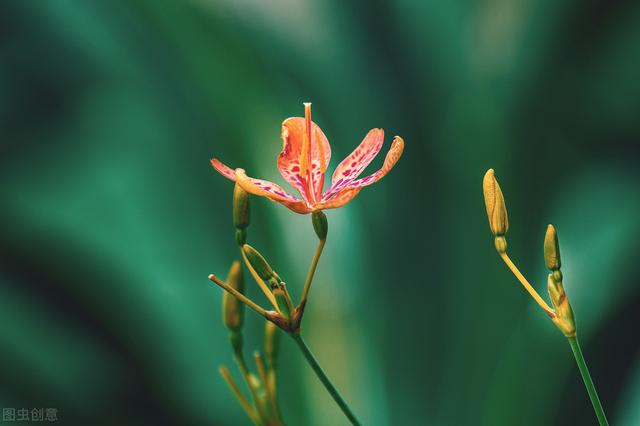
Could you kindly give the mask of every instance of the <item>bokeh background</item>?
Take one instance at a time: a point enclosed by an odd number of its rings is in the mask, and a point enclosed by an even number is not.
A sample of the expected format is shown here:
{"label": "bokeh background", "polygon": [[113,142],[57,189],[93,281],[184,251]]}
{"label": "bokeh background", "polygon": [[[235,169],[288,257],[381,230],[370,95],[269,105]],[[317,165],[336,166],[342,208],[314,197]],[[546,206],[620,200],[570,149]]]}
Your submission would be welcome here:
{"label": "bokeh background", "polygon": [[[640,3],[631,1],[560,2],[551,0],[300,2],[291,0],[181,1],[2,1],[0,16],[0,251],[0,406],[5,407],[57,407],[59,424],[134,425],[243,425],[249,423],[216,371],[221,364],[229,365],[237,378],[220,313],[221,291],[206,279],[209,272],[224,276],[237,254],[231,223],[231,184],[208,166],[213,155],[256,176],[283,183],[275,167],[282,119],[303,114],[302,101],[314,102],[314,117],[332,142],[333,167],[356,146],[371,127],[384,127],[388,141],[397,133],[406,139],[406,151],[395,170],[344,208],[327,212],[331,229],[303,326],[309,344],[365,425],[595,425],[596,421],[566,341],[522,289],[496,255],[484,212],[480,180],[488,167],[496,168],[510,212],[509,250],[514,260],[542,293],[547,283],[541,248],[546,224],[553,222],[560,236],[567,290],[575,310],[583,348],[612,425],[640,425],[640,346],[637,328],[640,318],[640,155]],[[300,216],[264,199],[255,199],[250,235],[298,296],[316,241],[308,216]],[[290,340],[284,339],[280,364],[280,399],[285,420],[292,425],[341,425],[344,419]],[[262,321],[247,312],[247,349],[261,347]],[[261,301],[258,289],[250,285],[250,294]]]}

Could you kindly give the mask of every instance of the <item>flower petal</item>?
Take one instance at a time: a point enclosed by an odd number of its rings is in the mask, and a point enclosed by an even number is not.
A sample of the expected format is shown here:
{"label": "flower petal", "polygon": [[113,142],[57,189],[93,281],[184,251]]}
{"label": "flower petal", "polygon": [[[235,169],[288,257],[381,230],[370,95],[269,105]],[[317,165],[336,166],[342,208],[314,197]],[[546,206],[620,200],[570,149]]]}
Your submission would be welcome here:
{"label": "flower petal", "polygon": [[398,136],[396,136],[385,158],[382,168],[376,172],[364,178],[352,181],[344,181],[339,183],[340,180],[333,184],[325,194],[322,199],[322,203],[324,204],[333,199],[340,198],[342,193],[355,188],[361,188],[373,184],[383,177],[392,169],[399,159],[404,149],[404,142],[402,138]]}
{"label": "flower petal", "polygon": [[212,159],[211,160],[211,164],[214,168],[217,171],[222,175],[228,179],[235,181],[236,179],[235,175],[235,171],[218,160],[219,159],[214,158]]}
{"label": "flower petal", "polygon": [[396,135],[385,158],[382,168],[373,174],[361,179],[355,181],[349,186],[354,187],[362,187],[370,185],[380,180],[393,168],[400,158],[404,149],[404,140]]}
{"label": "flower petal", "polygon": [[[328,140],[318,125],[312,122],[311,161],[311,169],[313,184],[313,188],[309,188],[307,181],[307,177],[301,175],[300,155],[302,150],[303,138],[305,130],[305,119],[300,117],[293,117],[284,121],[282,125],[282,132],[283,148],[278,158],[277,163],[280,172],[284,179],[297,189],[304,198],[310,203],[315,199],[315,194],[317,194],[322,190],[323,176],[331,156],[331,149]],[[320,167],[324,164],[325,170]],[[323,145],[319,148],[319,143]],[[324,157],[324,162],[322,162],[322,157]],[[310,189],[313,193],[309,193]]]}
{"label": "flower petal", "polygon": [[338,165],[332,177],[332,184],[341,179],[346,180],[355,180],[376,156],[382,147],[384,140],[384,133],[383,129],[371,129],[358,147]]}
{"label": "flower petal", "polygon": [[358,147],[338,165],[332,177],[332,185],[324,194],[323,199],[328,199],[350,185],[364,170],[376,156],[382,147],[384,140],[384,131],[381,129],[371,129],[368,133]]}
{"label": "flower petal", "polygon": [[316,209],[329,209],[338,208],[343,206],[352,200],[362,190],[361,186],[356,188],[352,188],[346,189],[336,194],[334,197],[327,201],[324,201],[317,206]]}
{"label": "flower petal", "polygon": [[311,210],[305,201],[297,198],[288,194],[278,185],[269,181],[251,178],[247,176],[244,169],[238,168],[235,172],[235,179],[242,188],[249,193],[259,196],[263,196],[281,204],[297,213],[305,214],[310,212]]}

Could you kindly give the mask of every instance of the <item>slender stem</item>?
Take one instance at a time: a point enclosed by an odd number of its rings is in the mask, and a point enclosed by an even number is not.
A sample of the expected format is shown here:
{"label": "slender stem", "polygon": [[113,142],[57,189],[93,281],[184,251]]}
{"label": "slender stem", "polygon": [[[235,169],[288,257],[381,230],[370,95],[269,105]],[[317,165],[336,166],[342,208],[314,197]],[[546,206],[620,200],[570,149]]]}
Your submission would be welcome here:
{"label": "slender stem", "polygon": [[349,407],[323,370],[320,366],[301,336],[298,334],[291,334],[291,335],[300,348],[306,359],[326,389],[340,408],[344,414],[354,426],[361,425]]}
{"label": "slender stem", "polygon": [[266,369],[263,358],[259,351],[254,351],[254,358],[260,379],[264,387],[266,392],[269,399],[272,399],[272,396],[270,395],[270,391],[267,385],[267,378]]}
{"label": "slender stem", "polygon": [[259,400],[251,373],[248,368],[245,361],[243,354],[241,352],[235,354],[235,358],[247,386],[248,387],[255,406],[258,412],[258,418],[264,418],[263,410],[260,409]]}
{"label": "slender stem", "polygon": [[504,252],[499,254],[503,260],[512,272],[521,283],[529,294],[530,294],[542,309],[551,317],[555,317],[555,313],[541,297],[536,291],[511,260],[507,254]]}
{"label": "slender stem", "polygon": [[317,248],[314,256],[311,263],[304,285],[303,292],[299,306],[304,307],[307,301],[308,295],[318,263],[323,251],[326,242],[326,238],[321,240],[319,240]]}
{"label": "slender stem", "polygon": [[572,337],[568,337],[568,340],[574,355],[577,364],[592,404],[600,426],[608,426],[609,424],[606,417],[597,392],[591,377],[581,349],[580,345],[576,336]]}
{"label": "slender stem", "polygon": [[274,388],[269,385],[269,377],[263,357],[259,351],[254,351],[254,359],[263,388],[265,392],[267,401],[268,401],[270,410],[269,417],[272,421],[271,425],[281,425],[280,415],[277,403],[277,395],[273,392]]}
{"label": "slender stem", "polygon": [[245,361],[244,357],[242,353],[235,353],[234,356],[235,359],[241,372],[245,378],[250,374],[249,370]]}
{"label": "slender stem", "polygon": [[242,407],[255,425],[260,425],[261,423],[253,408],[244,396],[230,374],[227,368],[223,367],[220,367],[219,371],[224,380],[226,381],[232,392],[236,397]]}
{"label": "slender stem", "polygon": [[218,285],[241,301],[261,315],[268,318],[267,312],[261,307],[238,291],[224,282],[214,275],[210,274],[208,278],[213,282]]}
{"label": "slender stem", "polygon": [[265,386],[268,387],[271,397],[272,395],[271,402],[272,408],[275,418],[282,423],[282,416],[279,404],[277,399],[276,376],[276,372],[271,368],[267,370],[267,382]]}

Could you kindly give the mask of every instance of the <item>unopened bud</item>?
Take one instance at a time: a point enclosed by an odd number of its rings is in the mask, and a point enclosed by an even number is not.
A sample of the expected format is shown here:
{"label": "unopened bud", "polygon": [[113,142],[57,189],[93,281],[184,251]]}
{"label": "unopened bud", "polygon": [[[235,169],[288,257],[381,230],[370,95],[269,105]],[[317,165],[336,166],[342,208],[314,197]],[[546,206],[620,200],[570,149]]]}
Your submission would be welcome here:
{"label": "unopened bud", "polygon": [[264,257],[254,248],[248,244],[244,244],[242,247],[242,250],[252,267],[261,279],[265,281],[269,281],[274,278],[279,280],[278,276],[273,270]]}
{"label": "unopened bud", "polygon": [[483,179],[483,189],[485,204],[491,231],[496,236],[504,236],[508,230],[508,217],[505,203],[503,195],[499,185],[495,178],[493,169],[489,169],[486,173]]}
{"label": "unopened bud", "polygon": [[[235,296],[227,292],[224,292],[223,299],[223,319],[225,326],[232,331],[236,331],[240,330],[243,324],[244,314],[244,304],[238,300]],[[244,294],[244,283],[241,265],[239,261],[234,261],[232,264],[227,277],[227,284],[241,293]]]}
{"label": "unopened bud", "polygon": [[256,375],[252,373],[248,373],[247,378],[248,385],[252,388],[254,392],[258,392],[261,388],[261,384],[260,380]]}
{"label": "unopened bud", "polygon": [[567,296],[564,290],[562,281],[558,281],[554,278],[554,274],[548,274],[548,290],[554,309],[556,316],[551,318],[554,323],[562,332],[567,337],[572,337],[576,335],[576,327],[573,312]]}
{"label": "unopened bud", "polygon": [[[557,235],[556,231],[553,225],[549,224],[546,233],[544,241],[544,256],[546,265],[548,269],[552,271],[556,271],[560,269],[561,265],[560,253]],[[559,281],[561,281],[561,275]]]}
{"label": "unopened bud", "polygon": [[273,290],[274,296],[279,309],[283,317],[290,321],[291,317],[291,313],[293,312],[293,308],[291,300],[287,296],[287,294],[283,288],[279,287]]}
{"label": "unopened bud", "polygon": [[233,220],[234,226],[238,229],[244,229],[249,225],[250,221],[249,195],[240,185],[236,183],[234,187],[233,196]]}
{"label": "unopened bud", "polygon": [[325,240],[327,236],[328,230],[328,223],[326,215],[321,211],[316,211],[312,213],[312,221],[313,227],[317,235],[320,240]]}

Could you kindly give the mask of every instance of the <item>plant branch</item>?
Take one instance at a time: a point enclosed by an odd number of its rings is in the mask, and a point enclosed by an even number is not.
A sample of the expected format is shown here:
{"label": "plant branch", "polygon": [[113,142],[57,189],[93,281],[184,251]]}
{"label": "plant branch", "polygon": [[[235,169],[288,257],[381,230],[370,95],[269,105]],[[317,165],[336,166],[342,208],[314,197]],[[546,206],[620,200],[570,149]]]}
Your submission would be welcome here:
{"label": "plant branch", "polygon": [[291,335],[303,353],[307,361],[314,371],[326,389],[353,426],[360,426],[359,422],[349,407],[319,364],[302,338],[299,334],[291,334]]}
{"label": "plant branch", "polygon": [[524,287],[526,290],[534,299],[543,310],[552,318],[556,316],[555,311],[551,308],[547,304],[523,275],[511,260],[507,254],[504,252],[499,254],[503,260],[512,272]]}
{"label": "plant branch", "polygon": [[234,296],[240,301],[244,303],[252,309],[261,315],[269,319],[269,314],[268,316],[267,311],[248,298],[238,291],[224,282],[211,273],[208,277],[211,281],[218,285],[228,292]]}
{"label": "plant branch", "polygon": [[226,381],[232,392],[236,397],[242,407],[255,425],[260,425],[261,423],[251,405],[244,396],[230,374],[227,368],[223,367],[220,367],[219,371],[224,380]]}
{"label": "plant branch", "polygon": [[318,243],[315,254],[312,260],[304,285],[302,296],[299,304],[299,308],[303,309],[306,304],[308,297],[309,292],[319,260],[322,254],[326,239],[321,239]]}

